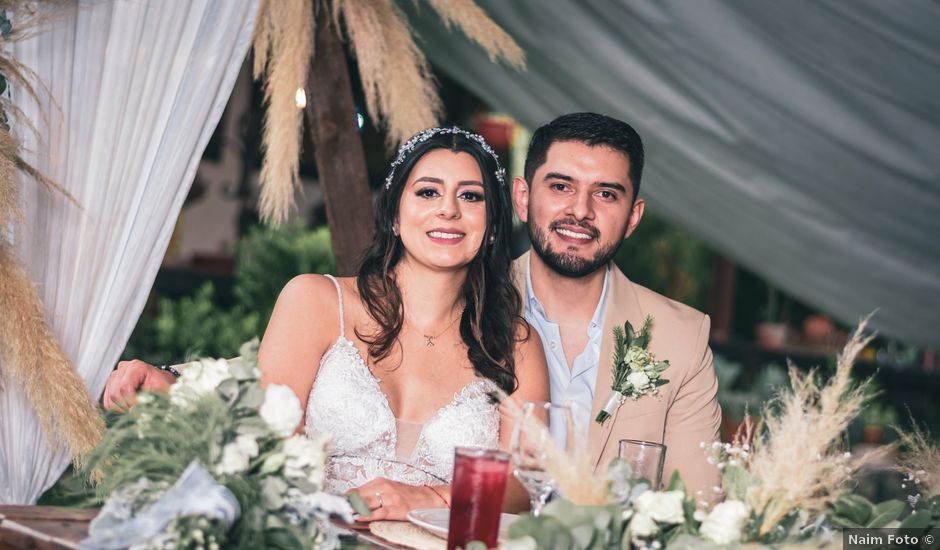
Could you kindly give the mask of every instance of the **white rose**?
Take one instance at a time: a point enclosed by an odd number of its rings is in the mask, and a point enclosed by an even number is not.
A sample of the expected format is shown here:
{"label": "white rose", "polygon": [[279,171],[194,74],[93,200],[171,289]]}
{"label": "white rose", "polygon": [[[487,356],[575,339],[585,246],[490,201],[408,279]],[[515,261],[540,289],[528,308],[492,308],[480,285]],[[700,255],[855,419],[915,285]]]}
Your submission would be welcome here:
{"label": "white rose", "polygon": [[210,360],[196,361],[183,369],[181,375],[175,384],[170,387],[171,400],[178,405],[185,404],[193,399],[212,391],[222,382],[231,377],[228,364],[224,359]]}
{"label": "white rose", "polygon": [[651,517],[645,514],[639,512],[634,514],[629,526],[629,530],[633,538],[644,538],[649,537],[658,532],[658,527]]}
{"label": "white rose", "polygon": [[237,435],[234,443],[243,453],[252,458],[258,455],[259,449],[255,435],[247,434]]}
{"label": "white rose", "polygon": [[266,388],[264,401],[259,411],[260,415],[271,428],[280,436],[286,437],[292,434],[297,427],[302,418],[303,413],[299,400],[292,390],[286,385],[271,384]]}
{"label": "white rose", "polygon": [[683,506],[685,495],[683,491],[668,491],[664,492],[652,491],[646,491],[638,496],[635,502],[635,507],[638,515],[646,515],[657,522],[671,524],[682,524],[685,520]]}
{"label": "white rose", "polygon": [[641,370],[650,362],[651,356],[647,350],[637,347],[630,347],[625,357],[625,360],[633,371]]}
{"label": "white rose", "polygon": [[640,391],[648,387],[650,383],[650,379],[645,373],[638,371],[630,373],[627,377],[627,381],[630,382],[635,389]]}
{"label": "white rose", "polygon": [[217,471],[222,474],[227,474],[232,475],[240,473],[244,471],[248,468],[250,457],[237,443],[233,442],[226,445],[223,449],[221,459],[217,467]]}
{"label": "white rose", "polygon": [[718,544],[728,544],[740,541],[742,529],[749,515],[748,507],[741,501],[737,500],[729,500],[718,504],[714,507],[705,519],[700,528],[700,533],[708,539]]}
{"label": "white rose", "polygon": [[[313,483],[318,484],[322,482],[322,465],[325,459],[325,455],[322,442],[312,440],[302,435],[294,435],[285,441],[283,452],[287,459],[284,466],[284,472],[287,477],[306,477]],[[309,473],[304,471],[310,469]]]}

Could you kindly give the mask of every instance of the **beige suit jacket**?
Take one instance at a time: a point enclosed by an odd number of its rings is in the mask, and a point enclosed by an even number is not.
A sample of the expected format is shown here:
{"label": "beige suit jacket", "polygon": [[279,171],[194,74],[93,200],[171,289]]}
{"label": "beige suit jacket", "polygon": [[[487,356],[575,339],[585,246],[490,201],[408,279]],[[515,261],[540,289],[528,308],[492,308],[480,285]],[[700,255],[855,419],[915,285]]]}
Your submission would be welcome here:
{"label": "beige suit jacket", "polygon": [[[691,493],[718,485],[720,471],[708,463],[700,442],[710,443],[718,439],[721,412],[717,399],[717,381],[708,344],[710,322],[707,315],[631,282],[616,266],[612,265],[603,328],[603,333],[592,414],[588,437],[588,445],[598,468],[605,468],[612,458],[617,457],[620,439],[632,439],[663,443],[667,446],[663,478],[665,484],[674,470],[678,470]],[[603,406],[610,392],[613,355],[612,328],[629,320],[638,330],[642,325],[647,314],[654,318],[650,349],[658,360],[669,360],[670,366],[662,375],[669,383],[660,387],[659,396],[645,396],[635,400],[627,400],[602,427],[592,419]],[[513,267],[515,282],[524,298],[528,252],[515,261]]]}

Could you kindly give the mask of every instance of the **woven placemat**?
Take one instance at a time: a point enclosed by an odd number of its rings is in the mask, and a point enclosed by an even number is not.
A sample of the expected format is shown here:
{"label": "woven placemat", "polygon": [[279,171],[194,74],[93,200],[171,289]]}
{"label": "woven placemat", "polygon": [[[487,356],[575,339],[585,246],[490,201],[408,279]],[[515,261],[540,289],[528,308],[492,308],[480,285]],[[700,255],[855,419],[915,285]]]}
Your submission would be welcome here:
{"label": "woven placemat", "polygon": [[408,522],[394,521],[377,521],[369,524],[369,528],[372,533],[390,542],[418,550],[446,550],[446,540],[438,537],[419,527]]}

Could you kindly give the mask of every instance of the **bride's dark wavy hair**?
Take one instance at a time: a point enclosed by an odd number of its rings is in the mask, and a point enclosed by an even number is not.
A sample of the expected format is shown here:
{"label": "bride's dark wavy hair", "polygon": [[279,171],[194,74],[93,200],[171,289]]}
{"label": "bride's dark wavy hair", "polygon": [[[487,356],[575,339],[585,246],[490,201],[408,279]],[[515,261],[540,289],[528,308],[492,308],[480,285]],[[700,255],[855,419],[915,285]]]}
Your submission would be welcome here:
{"label": "bride's dark wavy hair", "polygon": [[508,394],[516,390],[517,383],[513,353],[518,327],[523,327],[528,338],[528,326],[521,316],[521,299],[512,280],[511,270],[510,237],[512,220],[510,194],[507,186],[496,178],[497,162],[480,144],[462,134],[443,133],[432,136],[416,145],[395,169],[390,186],[379,193],[374,209],[374,239],[365,254],[358,273],[357,284],[361,299],[379,328],[374,334],[355,334],[368,345],[369,356],[374,360],[388,358],[403,327],[402,295],[394,277],[394,268],[402,257],[404,249],[401,239],[393,233],[393,225],[398,219],[400,199],[405,185],[417,161],[430,151],[440,149],[467,153],[475,159],[481,170],[484,188],[487,226],[479,251],[470,263],[462,292],[466,305],[459,324],[461,337],[468,349],[468,358],[477,374],[492,381]]}

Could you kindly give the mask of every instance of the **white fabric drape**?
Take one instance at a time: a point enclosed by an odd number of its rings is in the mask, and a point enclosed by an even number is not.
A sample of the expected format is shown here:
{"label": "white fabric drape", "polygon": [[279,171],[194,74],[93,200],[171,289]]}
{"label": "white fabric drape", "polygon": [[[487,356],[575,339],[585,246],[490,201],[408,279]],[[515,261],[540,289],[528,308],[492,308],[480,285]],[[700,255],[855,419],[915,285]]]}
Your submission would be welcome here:
{"label": "white fabric drape", "polygon": [[909,343],[940,346],[940,3],[899,0],[824,0],[779,2],[775,0],[513,0],[476,0],[526,51],[528,70],[520,73],[493,63],[458,32],[448,32],[432,10],[403,3],[424,42],[423,48],[434,65],[493,105],[533,128],[565,112],[596,111],[627,120],[637,128],[647,145],[647,167],[641,188],[654,211],[698,234],[717,249],[794,295],[849,324],[878,307],[872,326]]}
{"label": "white fabric drape", "polygon": [[[35,71],[50,93],[40,92],[40,105],[28,100],[22,90],[13,89],[13,99],[38,128],[39,142],[25,128],[15,128],[28,152],[25,159],[65,187],[81,205],[79,209],[58,194],[50,195],[31,183],[22,183],[27,223],[13,235],[19,253],[43,298],[51,325],[93,396],[98,397],[142,310],[203,151],[223,111],[250,42],[258,0],[91,0],[67,4],[42,33],[15,46],[14,57]],[[69,461],[61,449],[50,448],[40,435],[38,423],[21,389],[7,380],[0,394],[0,503],[31,503],[60,476]]]}

